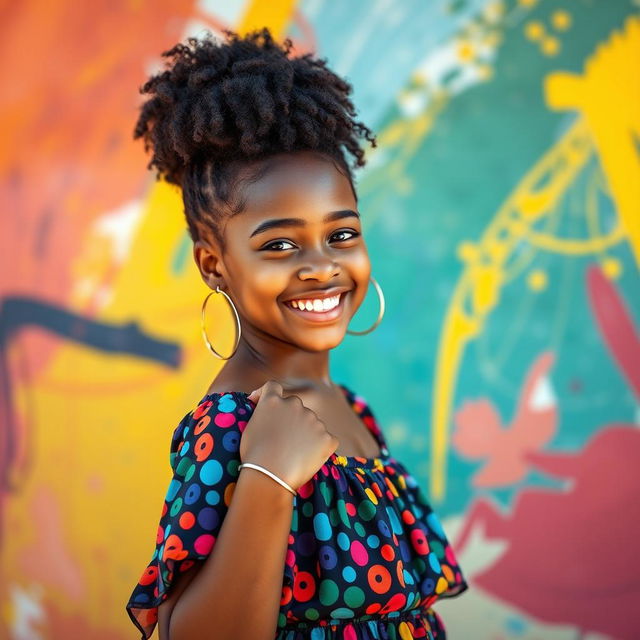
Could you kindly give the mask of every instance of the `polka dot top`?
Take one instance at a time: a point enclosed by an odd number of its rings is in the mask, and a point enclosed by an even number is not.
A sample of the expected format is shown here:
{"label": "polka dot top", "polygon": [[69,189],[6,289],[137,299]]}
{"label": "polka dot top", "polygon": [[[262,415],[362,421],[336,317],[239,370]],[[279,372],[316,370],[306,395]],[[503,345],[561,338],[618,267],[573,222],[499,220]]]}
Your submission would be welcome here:
{"label": "polka dot top", "polygon": [[[391,456],[381,430],[367,402],[343,385],[339,385],[351,406],[380,444],[380,458],[346,457],[332,454],[309,481],[302,485],[294,499],[275,640],[446,640],[444,623],[432,607],[436,599],[458,595],[469,588],[439,520],[413,478],[400,462]],[[181,420],[173,434],[170,450],[170,463],[173,473],[162,507],[154,552],[125,606],[130,618],[140,631],[142,640],[149,638],[157,624],[158,605],[167,599],[177,574],[206,559],[215,544],[238,477],[240,437],[256,405],[242,392],[209,393]]]}

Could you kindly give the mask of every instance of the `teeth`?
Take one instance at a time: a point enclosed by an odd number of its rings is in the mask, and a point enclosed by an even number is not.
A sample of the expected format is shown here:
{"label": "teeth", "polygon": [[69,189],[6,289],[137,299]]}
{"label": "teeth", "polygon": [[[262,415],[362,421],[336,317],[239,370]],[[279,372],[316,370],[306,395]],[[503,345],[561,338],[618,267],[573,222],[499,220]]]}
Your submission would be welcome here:
{"label": "teeth", "polygon": [[302,310],[318,312],[324,312],[334,308],[339,304],[340,299],[340,295],[339,295],[324,299],[302,300],[295,300],[287,302],[295,308],[298,308]]}

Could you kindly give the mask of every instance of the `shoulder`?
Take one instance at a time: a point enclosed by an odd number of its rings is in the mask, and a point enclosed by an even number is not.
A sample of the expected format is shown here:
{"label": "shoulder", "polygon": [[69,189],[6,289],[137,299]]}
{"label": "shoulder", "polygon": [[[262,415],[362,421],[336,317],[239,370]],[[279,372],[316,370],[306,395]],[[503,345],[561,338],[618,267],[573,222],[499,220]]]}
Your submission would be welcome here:
{"label": "shoulder", "polygon": [[243,392],[211,392],[202,397],[196,404],[182,419],[172,434],[170,458],[171,466],[175,468],[175,464],[178,458],[187,458],[196,462],[202,462],[211,456],[220,457],[227,457],[238,454],[240,438],[255,407]]}

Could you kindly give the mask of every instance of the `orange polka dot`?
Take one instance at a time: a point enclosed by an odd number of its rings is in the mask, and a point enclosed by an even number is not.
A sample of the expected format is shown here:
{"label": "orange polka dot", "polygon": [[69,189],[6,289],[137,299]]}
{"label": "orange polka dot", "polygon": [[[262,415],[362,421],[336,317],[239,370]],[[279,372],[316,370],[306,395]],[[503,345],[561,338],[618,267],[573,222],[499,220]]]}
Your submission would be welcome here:
{"label": "orange polka dot", "polygon": [[186,530],[192,528],[195,523],[195,515],[191,512],[184,512],[179,519],[179,523],[182,528]]}

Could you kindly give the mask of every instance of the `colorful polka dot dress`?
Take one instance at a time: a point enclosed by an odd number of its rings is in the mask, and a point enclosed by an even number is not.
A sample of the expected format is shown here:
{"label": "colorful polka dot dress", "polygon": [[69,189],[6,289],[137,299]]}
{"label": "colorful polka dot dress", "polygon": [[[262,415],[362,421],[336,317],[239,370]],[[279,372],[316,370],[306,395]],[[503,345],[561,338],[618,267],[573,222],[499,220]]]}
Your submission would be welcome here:
{"label": "colorful polka dot dress", "polygon": [[[423,496],[414,478],[400,462],[391,456],[382,433],[367,402],[340,384],[348,402],[379,442],[381,458],[346,457],[332,454],[310,480],[300,487],[294,499],[275,640],[446,640],[444,623],[432,607],[438,598],[456,596],[469,588],[437,516]],[[125,608],[144,639],[149,638],[157,624],[158,606],[167,598],[177,574],[205,559],[213,548],[232,497],[238,475],[240,438],[256,405],[242,392],[209,393],[179,423],[171,440],[170,461],[173,474],[163,505],[153,554]]]}

